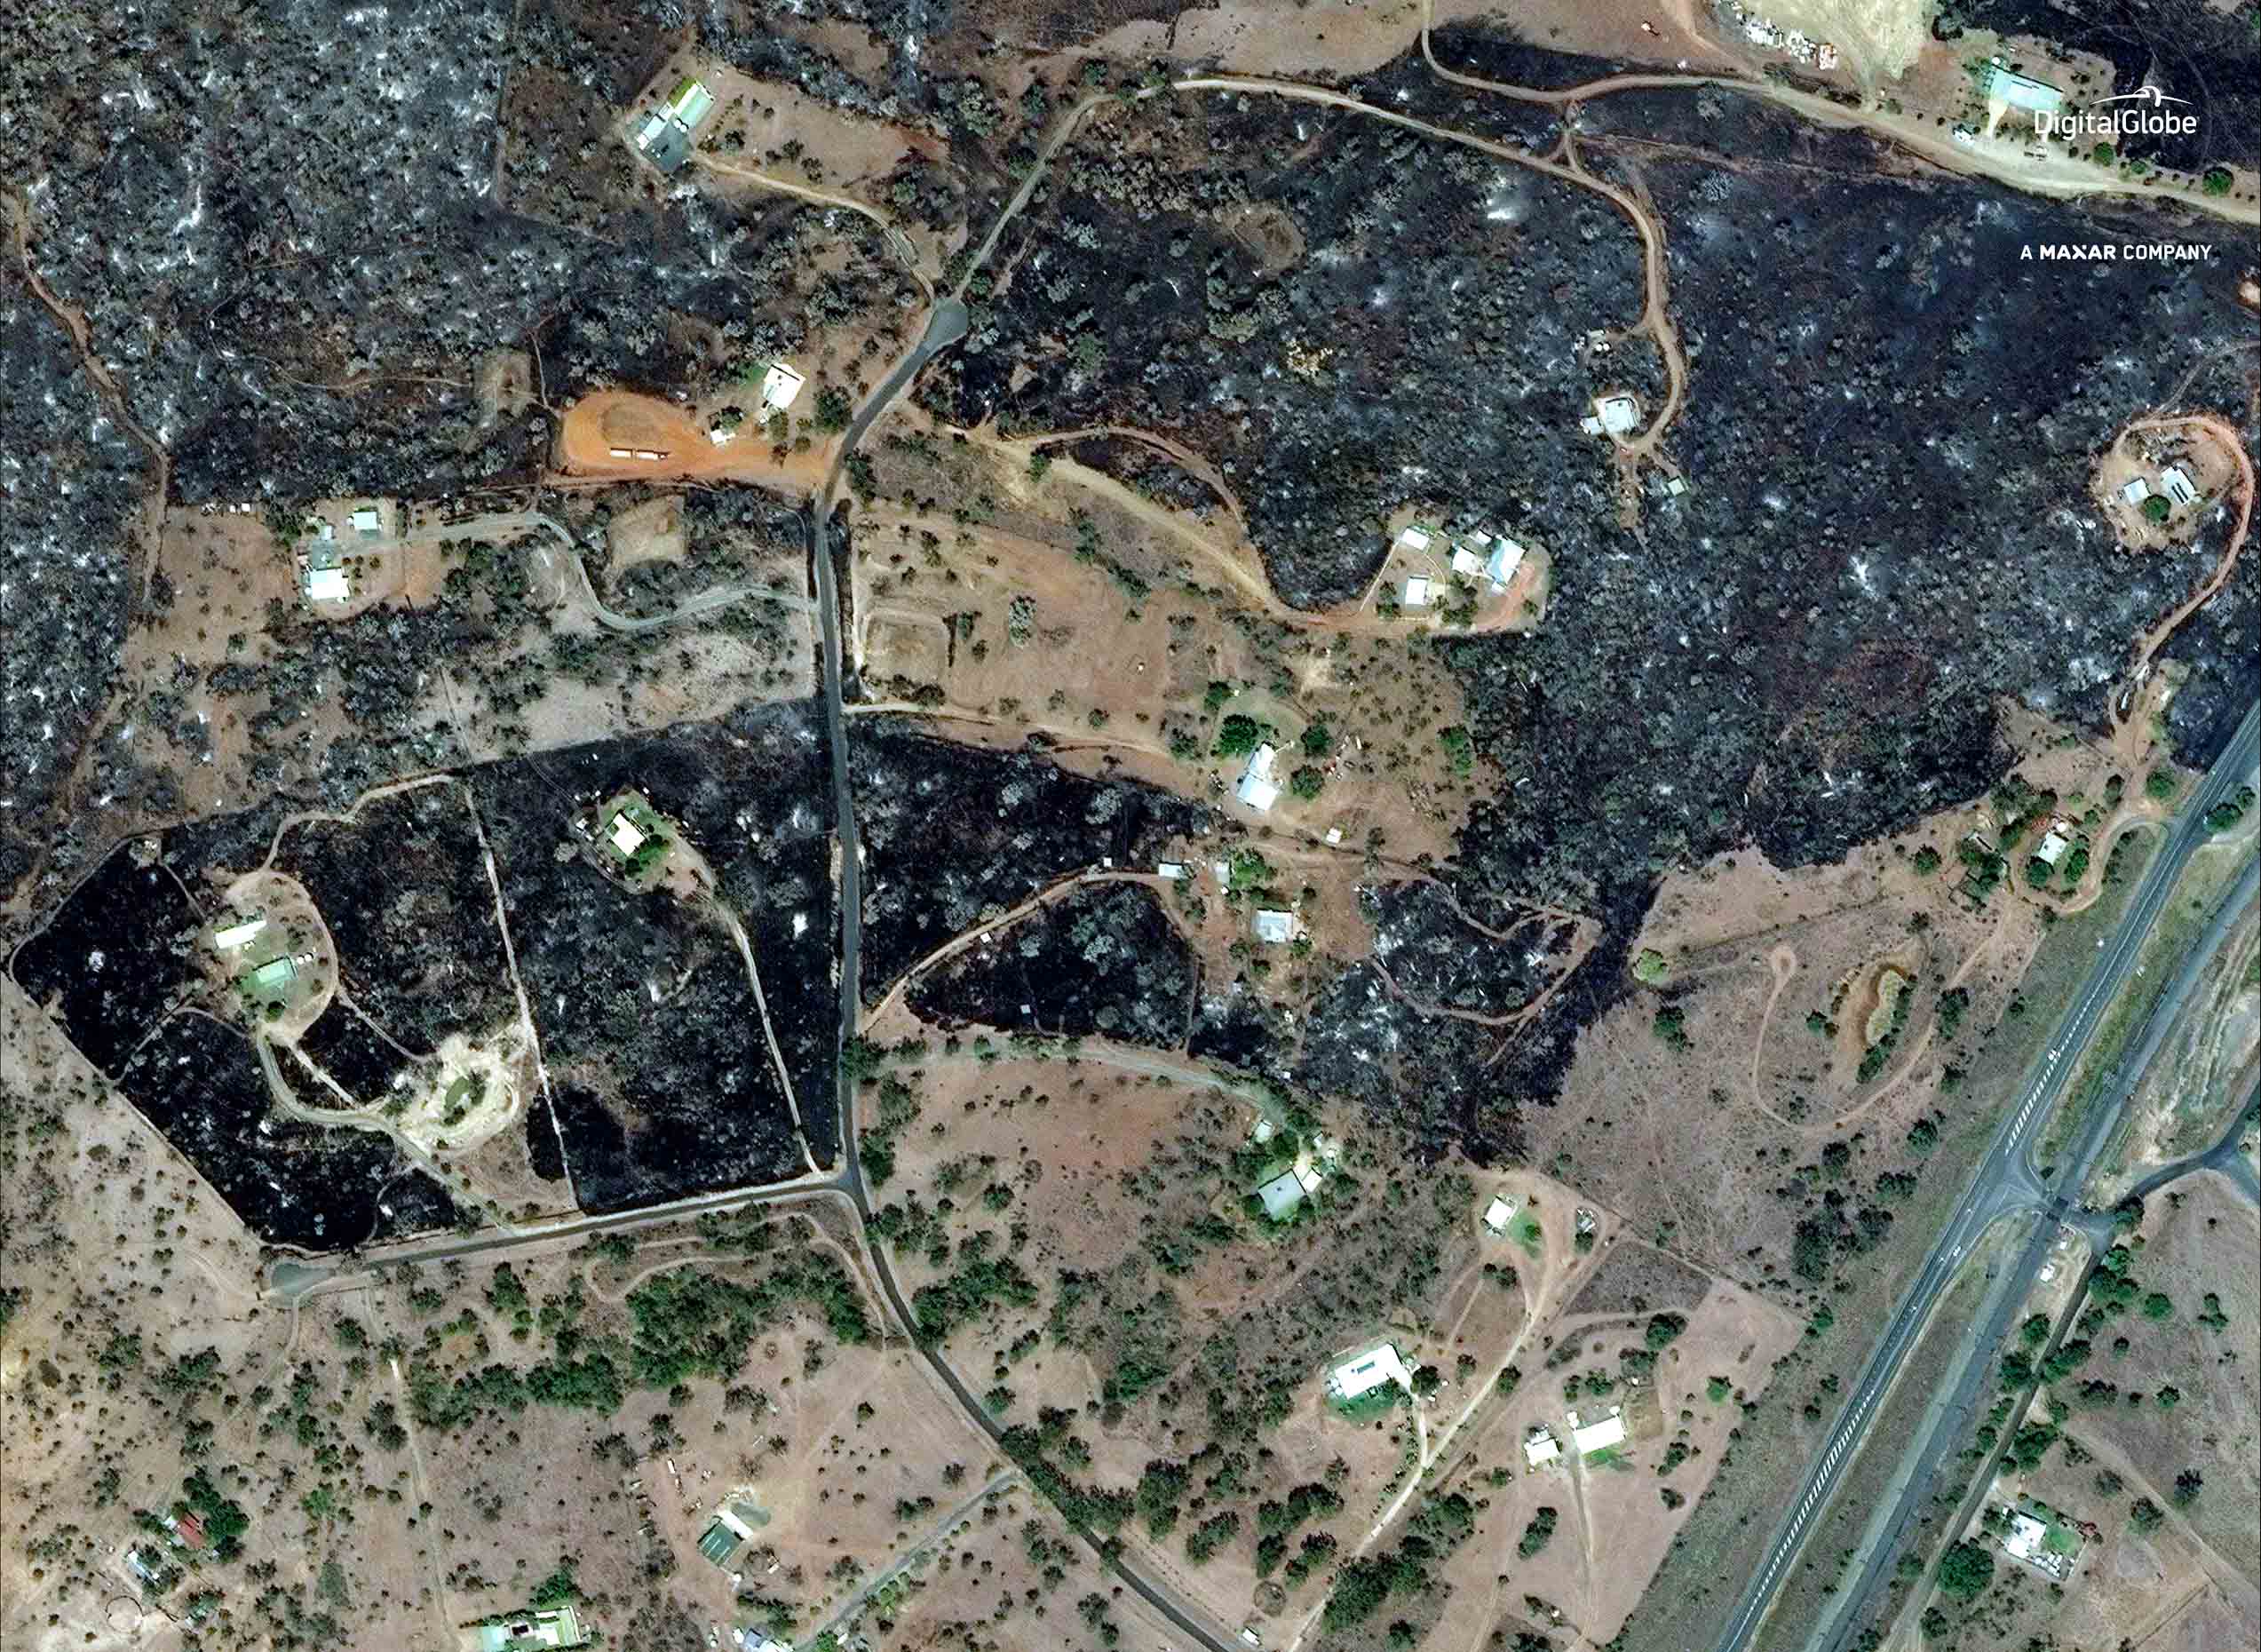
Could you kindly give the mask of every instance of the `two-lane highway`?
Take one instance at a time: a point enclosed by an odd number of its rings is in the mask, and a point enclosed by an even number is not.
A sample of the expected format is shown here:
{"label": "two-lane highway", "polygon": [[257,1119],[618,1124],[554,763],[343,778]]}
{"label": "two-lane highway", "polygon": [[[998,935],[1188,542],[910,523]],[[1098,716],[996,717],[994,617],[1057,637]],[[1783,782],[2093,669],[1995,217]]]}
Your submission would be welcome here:
{"label": "two-lane highway", "polygon": [[[841,951],[839,1036],[843,1048],[858,1035],[860,1000],[861,858],[845,713],[844,621],[829,532],[833,496],[848,457],[871,425],[933,355],[964,337],[968,312],[956,298],[939,301],[918,346],[904,358],[854,417],[830,473],[810,504],[808,536],[822,636],[822,669],[840,859]],[[1120,1553],[1088,1528],[1071,1521],[1071,1527],[1108,1571],[1185,1638],[1186,1644],[1210,1652],[1237,1652],[1222,1635],[1194,1616],[1190,1608],[1124,1561]],[[854,1129],[854,1087],[842,1071],[838,1093],[843,1186],[866,1222],[872,1212]],[[918,1351],[972,1424],[1000,1446],[1004,1432],[936,1346],[921,1340]],[[896,1320],[916,1339],[916,1323],[890,1265],[884,1243],[869,1245],[874,1272]]]}
{"label": "two-lane highway", "polygon": [[[2005,1215],[2046,1208],[2030,1156],[2065,1088],[2194,852],[2211,835],[2205,815],[2253,777],[2261,744],[2261,706],[2249,712],[2217,760],[2184,806],[2111,936],[2106,938],[2086,981],[1930,1253],[1849,1392],[1845,1404],[1792,1497],[1762,1561],[1747,1585],[1718,1644],[1720,1652],[1741,1652],[1750,1644],[1817,1518],[1828,1506],[1899,1372],[1959,1265],[1988,1226]],[[2100,1106],[2087,1134],[2107,1136],[2124,1100],[2124,1088],[2110,1106]],[[2077,1195],[2078,1183],[2068,1179],[2060,1184]]]}

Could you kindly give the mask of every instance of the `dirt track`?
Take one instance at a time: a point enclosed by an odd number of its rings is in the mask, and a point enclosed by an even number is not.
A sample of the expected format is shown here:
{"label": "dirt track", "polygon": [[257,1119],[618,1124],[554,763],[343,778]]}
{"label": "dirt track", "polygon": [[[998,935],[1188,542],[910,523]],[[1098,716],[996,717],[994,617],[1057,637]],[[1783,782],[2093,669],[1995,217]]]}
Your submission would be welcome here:
{"label": "dirt track", "polygon": [[2256,486],[2255,468],[2234,426],[2217,415],[2198,413],[2185,415],[2165,415],[2133,421],[2122,434],[2146,431],[2198,431],[2216,441],[2231,455],[2239,473],[2241,492],[2236,524],[2216,570],[2192,596],[2138,640],[2130,676],[2138,680],[2147,672],[2154,655],[2180,625],[2227,584],[2247,537],[2252,516]]}

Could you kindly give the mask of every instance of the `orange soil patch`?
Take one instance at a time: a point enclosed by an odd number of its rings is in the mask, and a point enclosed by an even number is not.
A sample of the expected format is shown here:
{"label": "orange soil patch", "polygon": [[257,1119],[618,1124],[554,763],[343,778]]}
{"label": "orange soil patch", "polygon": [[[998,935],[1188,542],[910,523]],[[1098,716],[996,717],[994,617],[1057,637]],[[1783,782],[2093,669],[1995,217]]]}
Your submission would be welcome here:
{"label": "orange soil patch", "polygon": [[[727,446],[717,447],[710,441],[705,425],[684,409],[657,398],[623,390],[604,390],[586,395],[566,410],[558,439],[557,461],[565,474],[571,478],[662,481],[691,478],[726,478],[750,481],[796,494],[811,493],[822,481],[829,465],[833,443],[816,443],[780,461],[757,433],[746,433]],[[614,457],[615,449],[659,452],[658,461]]]}

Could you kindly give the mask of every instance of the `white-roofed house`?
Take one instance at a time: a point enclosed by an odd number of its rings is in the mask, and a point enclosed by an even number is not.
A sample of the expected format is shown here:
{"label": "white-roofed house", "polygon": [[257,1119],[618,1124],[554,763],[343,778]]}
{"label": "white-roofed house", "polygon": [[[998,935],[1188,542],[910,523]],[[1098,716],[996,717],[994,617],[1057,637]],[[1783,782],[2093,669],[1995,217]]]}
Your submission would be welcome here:
{"label": "white-roofed house", "polygon": [[1512,1219],[1518,1207],[1516,1203],[1496,1195],[1490,1202],[1483,1215],[1484,1225],[1494,1234],[1504,1234]]}
{"label": "white-roofed house", "polygon": [[1400,530],[1392,543],[1393,549],[1412,553],[1427,552],[1435,536],[1432,530],[1416,524],[1410,524]]}
{"label": "white-roofed house", "polygon": [[1273,766],[1276,758],[1275,749],[1267,743],[1256,747],[1236,790],[1238,801],[1259,812],[1269,812],[1279,794],[1280,786],[1273,777]]}
{"label": "white-roofed house", "polygon": [[350,599],[350,581],[343,568],[310,568],[305,577],[305,592],[311,601],[344,603]]}
{"label": "white-roofed house", "polygon": [[1613,435],[1625,434],[1637,428],[1639,422],[1638,404],[1631,395],[1620,393],[1598,398],[1594,403],[1595,415],[1604,433]]}
{"label": "white-roofed house", "polygon": [[1534,1425],[1526,1436],[1522,1447],[1527,1467],[1535,1469],[1560,1457],[1560,1442],[1543,1424]]}
{"label": "white-roofed house", "polygon": [[2142,475],[2132,478],[2119,489],[2119,496],[2130,508],[2139,508],[2150,496],[2151,490],[2147,481]]}
{"label": "white-roofed house", "polygon": [[358,534],[365,537],[376,537],[382,532],[382,516],[376,505],[364,505],[353,511],[349,519],[352,528]]}
{"label": "white-roofed house", "polygon": [[1495,544],[1486,567],[1487,575],[1496,592],[1503,592],[1519,568],[1525,555],[1524,548],[1516,542],[1503,536]]}
{"label": "white-roofed house", "polygon": [[1329,1370],[1326,1381],[1328,1395],[1340,1403],[1353,1401],[1392,1383],[1410,1392],[1412,1376],[1392,1343],[1384,1342],[1350,1356]]}
{"label": "white-roofed house", "polygon": [[1575,1410],[1567,1413],[1570,1425],[1573,1446],[1580,1457],[1611,1449],[1624,1442],[1626,1432],[1619,1408],[1613,1406],[1608,1416],[1591,1423],[1582,1424]]}
{"label": "white-roofed house", "polygon": [[2181,508],[2194,504],[2199,498],[2198,491],[2190,475],[2180,465],[2170,465],[2162,471],[2160,480],[2162,490],[2175,506]]}
{"label": "white-roofed house", "polygon": [[1416,576],[1406,578],[1402,590],[1401,607],[1409,609],[1426,608],[1430,604],[1431,582],[1427,577]]}
{"label": "white-roofed house", "polygon": [[1481,574],[1485,567],[1484,560],[1473,550],[1465,545],[1459,545],[1455,548],[1451,560],[1453,573],[1472,579]]}
{"label": "white-roofed house", "polygon": [[1253,926],[1257,941],[1269,945],[1291,944],[1297,937],[1301,927],[1292,911],[1274,909],[1258,909],[1254,913]]}
{"label": "white-roofed house", "polygon": [[805,376],[785,361],[773,362],[766,373],[761,385],[759,409],[757,417],[765,421],[774,414],[789,409],[805,384]]}

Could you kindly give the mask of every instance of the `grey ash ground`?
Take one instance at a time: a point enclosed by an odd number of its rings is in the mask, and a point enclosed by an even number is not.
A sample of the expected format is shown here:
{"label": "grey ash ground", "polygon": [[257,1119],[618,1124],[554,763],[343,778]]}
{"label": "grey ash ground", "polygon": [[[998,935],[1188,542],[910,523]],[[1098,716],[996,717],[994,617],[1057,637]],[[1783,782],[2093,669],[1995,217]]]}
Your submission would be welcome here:
{"label": "grey ash ground", "polygon": [[[1600,372],[1570,348],[1585,328],[1628,324],[1642,302],[1633,229],[1596,197],[1353,115],[1252,96],[1181,95],[1093,121],[1059,159],[1056,186],[1007,237],[1020,267],[976,316],[976,349],[928,385],[940,406],[1037,430],[1115,419],[1158,427],[1213,457],[1241,494],[1273,582],[1294,601],[1337,600],[1371,576],[1390,512],[1430,501],[1545,538],[1556,568],[1549,619],[1536,635],[1445,644],[1470,696],[1478,743],[1504,782],[1462,834],[1457,877],[1467,896],[1523,894],[1603,914],[1621,945],[1659,871],[1752,839],[1779,865],[1817,862],[1986,785],[2002,771],[1998,697],[2095,726],[2135,637],[2219,560],[2230,513],[2214,512],[2187,550],[2130,565],[2084,500],[2089,459],[2128,418],[2169,401],[2242,406],[2251,322],[2234,290],[2252,242],[2217,226],[2177,232],[2218,247],[2210,264],[2064,270],[2019,259],[2028,243],[2150,234],[2140,220],[2039,203],[1983,185],[1890,179],[1865,138],[1821,135],[1726,93],[1629,93],[1586,106],[1589,163],[1648,189],[1667,223],[1672,310],[1694,364],[1687,401],[1665,446],[1692,482],[1678,500],[1650,494],[1638,533],[1618,527],[1608,452],[1576,428]],[[2249,562],[2169,652],[2195,670],[2170,727],[2184,758],[2203,763],[2256,691],[2261,570]],[[1305,1062],[1315,1083],[1366,1070],[1376,1050],[1461,1037],[1395,1011],[1378,983],[1346,979],[1326,1021],[1369,1060]],[[1608,996],[1582,983],[1493,1074],[1503,1089],[1547,1094],[1577,1021]],[[1221,221],[1256,210],[1286,215],[1298,254],[1265,264]],[[1289,347],[1323,343],[1336,351],[1315,376],[1278,370]],[[1654,385],[1654,353],[1616,352],[1606,371]],[[1389,107],[1414,81],[1397,65],[1361,90]],[[1460,124],[1469,99],[1426,83],[1429,111]]]}

